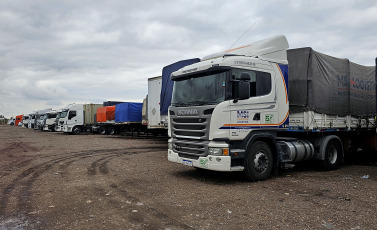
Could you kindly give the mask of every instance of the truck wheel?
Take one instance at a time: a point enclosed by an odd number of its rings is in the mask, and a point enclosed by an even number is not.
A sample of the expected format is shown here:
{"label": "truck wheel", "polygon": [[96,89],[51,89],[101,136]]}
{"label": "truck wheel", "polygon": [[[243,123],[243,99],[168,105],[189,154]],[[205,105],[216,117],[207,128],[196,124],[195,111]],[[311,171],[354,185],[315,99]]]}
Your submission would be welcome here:
{"label": "truck wheel", "polygon": [[110,135],[114,135],[115,133],[115,129],[113,127],[109,127],[107,130],[107,133]]}
{"label": "truck wheel", "polygon": [[333,170],[339,168],[340,164],[340,161],[342,157],[342,149],[340,144],[337,140],[333,139],[332,138],[329,142],[328,140],[326,147],[325,145],[325,150],[324,157],[325,159],[321,161],[321,163],[322,167],[326,170]]}
{"label": "truck wheel", "polygon": [[72,129],[72,133],[76,135],[78,135],[82,132],[81,131],[80,127],[76,126]]}
{"label": "truck wheel", "polygon": [[248,179],[252,181],[259,181],[268,179],[271,173],[273,166],[273,158],[272,153],[270,148],[266,143],[261,141],[257,141],[248,149],[248,153],[246,157],[246,166],[244,172],[247,178]]}
{"label": "truck wheel", "polygon": [[106,134],[106,130],[105,127],[100,127],[98,131],[99,134],[105,135]]}

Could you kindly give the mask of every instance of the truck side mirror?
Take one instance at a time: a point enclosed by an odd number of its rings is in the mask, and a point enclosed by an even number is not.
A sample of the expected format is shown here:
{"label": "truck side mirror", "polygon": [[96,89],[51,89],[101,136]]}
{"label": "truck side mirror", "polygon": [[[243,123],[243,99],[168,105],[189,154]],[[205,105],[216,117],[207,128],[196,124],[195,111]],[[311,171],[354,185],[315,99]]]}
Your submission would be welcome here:
{"label": "truck side mirror", "polygon": [[237,104],[238,100],[244,100],[250,98],[250,84],[249,82],[251,79],[250,73],[244,72],[242,74],[241,72],[240,78],[239,80],[233,81],[235,85],[234,89],[232,90],[236,90],[235,95],[237,95],[239,96],[235,98],[233,102]]}
{"label": "truck side mirror", "polygon": [[239,100],[242,100],[250,98],[250,86],[249,82],[244,81],[240,81],[239,84]]}

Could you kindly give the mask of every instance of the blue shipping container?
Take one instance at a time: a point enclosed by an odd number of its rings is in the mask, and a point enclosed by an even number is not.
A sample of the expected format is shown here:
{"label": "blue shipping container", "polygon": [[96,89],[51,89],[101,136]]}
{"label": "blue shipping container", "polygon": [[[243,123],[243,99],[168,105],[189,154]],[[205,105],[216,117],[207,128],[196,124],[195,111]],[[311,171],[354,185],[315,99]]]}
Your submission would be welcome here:
{"label": "blue shipping container", "polygon": [[116,123],[127,122],[141,122],[142,120],[142,109],[143,103],[135,103],[127,102],[125,103],[117,104],[115,110],[115,121]]}
{"label": "blue shipping container", "polygon": [[169,80],[172,73],[188,65],[190,65],[200,61],[199,57],[193,59],[183,60],[164,67],[162,71],[162,85],[160,97],[160,115],[167,115],[168,113],[168,108],[171,104],[172,95],[173,87],[173,81]]}

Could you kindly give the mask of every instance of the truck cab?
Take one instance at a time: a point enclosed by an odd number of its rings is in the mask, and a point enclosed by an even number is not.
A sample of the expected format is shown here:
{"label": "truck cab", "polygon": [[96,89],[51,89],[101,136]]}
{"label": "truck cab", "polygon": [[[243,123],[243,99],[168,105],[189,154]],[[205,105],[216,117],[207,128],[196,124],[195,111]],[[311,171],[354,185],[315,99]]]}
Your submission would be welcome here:
{"label": "truck cab", "polygon": [[24,115],[22,121],[22,126],[24,127],[28,127],[29,119],[30,121],[29,115]]}
{"label": "truck cab", "polygon": [[55,110],[51,110],[45,114],[43,125],[43,130],[46,131],[55,131],[55,127],[56,125],[55,120],[56,122],[57,111]]}
{"label": "truck cab", "polygon": [[246,150],[245,141],[252,131],[255,135],[262,130],[270,129],[275,131],[269,132],[260,132],[264,136],[268,135],[276,136],[275,130],[288,128],[288,95],[284,73],[287,68],[286,50],[288,46],[287,40],[282,35],[223,53],[206,57],[200,62],[183,68],[171,74],[174,85],[172,100],[172,104],[169,109],[169,134],[171,138],[169,142],[168,160],[196,167],[219,171],[243,171],[245,166],[245,158]]}
{"label": "truck cab", "polygon": [[68,106],[66,112],[63,112],[58,122],[63,123],[62,131],[66,133],[79,134],[84,131],[92,131],[92,128],[95,124],[95,117],[97,108],[102,107],[102,104],[73,104]]}
{"label": "truck cab", "polygon": [[34,113],[30,113],[29,115],[28,128],[33,129],[34,129],[35,121],[36,116],[37,114],[33,112]]}
{"label": "truck cab", "polygon": [[22,124],[23,115],[19,115],[17,116],[16,117],[15,122],[15,126],[21,126]]}
{"label": "truck cab", "polygon": [[81,131],[80,126],[84,125],[84,113],[83,104],[73,104],[69,106],[68,106],[64,112],[63,110],[63,112],[60,119],[59,118],[60,123],[63,123],[62,131],[66,133],[72,133],[74,129],[74,133],[78,135]]}

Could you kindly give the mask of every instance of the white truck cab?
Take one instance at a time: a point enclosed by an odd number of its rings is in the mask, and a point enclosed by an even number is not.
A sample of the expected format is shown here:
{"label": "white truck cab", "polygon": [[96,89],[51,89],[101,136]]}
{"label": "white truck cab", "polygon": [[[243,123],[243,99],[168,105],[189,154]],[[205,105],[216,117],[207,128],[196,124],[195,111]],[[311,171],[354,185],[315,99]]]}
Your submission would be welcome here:
{"label": "white truck cab", "polygon": [[84,131],[90,130],[95,123],[95,117],[97,108],[102,107],[102,104],[71,104],[63,111],[59,120],[60,123],[63,123],[62,131],[66,133],[79,134]]}
{"label": "white truck cab", "polygon": [[47,112],[46,113],[44,119],[43,126],[43,130],[46,131],[55,131],[55,126],[56,126],[55,122],[56,120],[57,112],[56,110],[52,110]]}

